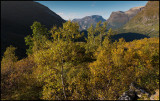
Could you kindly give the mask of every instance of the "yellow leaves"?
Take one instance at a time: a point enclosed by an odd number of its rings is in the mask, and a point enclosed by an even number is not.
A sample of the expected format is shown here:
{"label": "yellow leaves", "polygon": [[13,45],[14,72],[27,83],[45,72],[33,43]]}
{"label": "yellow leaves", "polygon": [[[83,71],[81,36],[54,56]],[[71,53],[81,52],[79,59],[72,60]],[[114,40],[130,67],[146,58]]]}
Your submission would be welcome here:
{"label": "yellow leaves", "polygon": [[3,57],[2,58],[1,65],[2,69],[4,69],[8,67],[11,67],[14,63],[15,62],[16,62],[18,58],[19,57],[15,56],[15,52],[16,48],[11,45],[12,46],[7,47],[5,52],[4,53]]}
{"label": "yellow leaves", "polygon": [[55,93],[56,92],[49,87],[47,87],[45,86],[42,93],[43,94],[42,99],[47,100],[55,100],[55,94],[54,96]]}
{"label": "yellow leaves", "polygon": [[[104,40],[102,46],[98,46],[100,42],[99,37],[94,37],[94,30],[92,25],[88,30],[90,31],[88,41],[87,39],[87,44],[83,43],[73,42],[74,39],[81,36],[78,30],[78,25],[69,21],[63,25],[63,28],[59,28],[53,27],[50,31],[55,40],[51,41],[45,38],[46,37],[41,37],[43,41],[40,43],[34,43],[37,49],[32,55],[28,56],[29,59],[19,61],[12,64],[11,60],[3,63],[9,68],[5,69],[12,73],[8,76],[13,84],[16,80],[16,82],[20,82],[23,87],[30,90],[34,85],[40,87],[44,86],[41,90],[42,92],[42,99],[47,100],[56,100],[63,99],[62,83],[61,78],[61,68],[63,65],[64,81],[66,89],[66,94],[68,97],[68,99],[86,99],[116,99],[116,97],[123,93],[121,92],[126,90],[132,81],[138,82],[140,84],[145,85],[150,89],[154,89],[159,84],[159,80],[157,79],[159,75],[159,52],[158,41],[153,39],[148,39],[136,40],[132,42],[127,42],[123,39],[121,39],[117,42],[112,43],[109,36],[112,34],[112,30],[110,29],[107,36]],[[99,22],[97,29],[102,34],[104,30],[105,24],[102,29]],[[10,52],[7,52],[9,59],[16,58],[11,56]],[[92,58],[92,51],[96,57]],[[15,68],[9,69],[12,65]],[[28,91],[24,89],[21,91],[25,92]],[[36,94],[40,95],[41,93],[40,91]],[[94,58],[96,60],[90,60]],[[150,83],[150,86],[147,85]],[[42,47],[41,49],[39,45]],[[1,84],[4,86],[5,84]],[[25,86],[22,85],[25,84]]]}
{"label": "yellow leaves", "polygon": [[53,27],[50,31],[50,32],[54,37],[54,34],[57,29],[56,25],[55,27],[54,25]]}
{"label": "yellow leaves", "polygon": [[143,52],[140,50],[138,50],[137,53],[141,56],[143,56]]}
{"label": "yellow leaves", "polygon": [[63,23],[63,28],[60,27],[58,28],[54,26],[50,31],[50,34],[51,32],[53,39],[54,37],[54,41],[56,41],[63,40],[68,42],[73,41],[76,39],[81,37],[79,29],[79,27],[78,23],[72,22],[70,21],[66,21],[68,22]]}
{"label": "yellow leaves", "polygon": [[101,95],[99,91],[98,93],[98,97],[100,100],[104,100],[104,95],[102,93]]}
{"label": "yellow leaves", "polygon": [[95,68],[94,63],[93,63],[89,65],[91,72],[93,75],[96,75],[96,71]]}
{"label": "yellow leaves", "polygon": [[[158,53],[152,49],[153,48],[148,47],[148,43],[151,43],[152,41],[148,39],[134,41],[129,43],[124,42],[122,38],[119,42],[116,42],[110,45],[115,45],[111,47],[102,47],[98,49],[99,51],[99,53],[97,55],[97,60],[89,65],[92,76],[93,76],[91,80],[92,85],[94,85],[97,92],[101,87],[105,87],[108,83],[107,80],[112,79],[112,85],[114,85],[113,88],[110,86],[109,85],[109,89],[106,90],[109,91],[108,96],[110,96],[106,98],[113,98],[116,91],[117,92],[124,91],[131,82],[131,81],[138,80],[136,81],[140,84],[145,84],[147,80],[147,82],[148,82],[153,79],[150,75],[157,75],[157,72],[155,72],[151,64],[152,61],[150,57],[154,56],[153,55],[153,52]],[[98,96],[101,98],[102,98],[102,96],[99,92],[97,95]],[[154,47],[154,49],[157,49],[159,47],[155,47],[156,45]],[[158,80],[154,79],[155,81],[153,82],[156,82]],[[147,54],[151,52],[152,54]],[[120,82],[120,84],[119,84],[116,82]],[[105,90],[101,90],[102,92]],[[112,58],[112,62],[111,60]],[[111,88],[111,92],[110,90]]]}
{"label": "yellow leaves", "polygon": [[124,49],[123,48],[119,48],[117,49],[113,49],[112,52],[112,59],[116,66],[119,66],[124,63],[123,62]]}

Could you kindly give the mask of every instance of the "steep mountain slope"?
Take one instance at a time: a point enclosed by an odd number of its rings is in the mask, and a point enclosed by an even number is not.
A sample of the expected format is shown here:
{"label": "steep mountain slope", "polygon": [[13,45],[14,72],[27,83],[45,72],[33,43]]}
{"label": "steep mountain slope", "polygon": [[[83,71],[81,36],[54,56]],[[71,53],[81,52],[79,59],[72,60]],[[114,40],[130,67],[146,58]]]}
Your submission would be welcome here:
{"label": "steep mountain slope", "polygon": [[108,20],[107,19],[108,24],[108,28],[110,28],[114,29],[119,28],[123,26],[125,24],[133,17],[140,11],[145,7],[142,6],[140,7],[136,7],[132,8],[127,11],[123,12],[124,11],[120,11],[112,12]]}
{"label": "steep mountain slope", "polygon": [[159,1],[148,1],[146,5],[142,11],[141,11],[135,16],[123,27],[123,31],[127,32],[131,32],[144,34],[149,36],[151,37],[155,37],[159,36]]}
{"label": "steep mountain slope", "polygon": [[96,27],[97,22],[102,21],[102,24],[105,20],[106,21],[102,16],[97,15],[93,15],[91,16],[87,16],[81,19],[73,19],[72,22],[78,22],[79,26],[80,26],[80,30],[87,30],[91,25],[92,23],[94,27],[95,25]]}
{"label": "steep mountain slope", "polygon": [[41,3],[30,1],[1,1],[1,57],[5,50],[9,45],[13,45],[13,46],[17,47],[17,55],[23,57],[25,53],[26,45],[25,47],[24,37],[32,33],[30,27],[33,23],[35,21],[42,22],[40,23],[44,25],[48,28],[52,27],[54,25],[61,26],[63,22],[65,22],[60,16],[53,12],[48,8],[43,5],[39,4]]}

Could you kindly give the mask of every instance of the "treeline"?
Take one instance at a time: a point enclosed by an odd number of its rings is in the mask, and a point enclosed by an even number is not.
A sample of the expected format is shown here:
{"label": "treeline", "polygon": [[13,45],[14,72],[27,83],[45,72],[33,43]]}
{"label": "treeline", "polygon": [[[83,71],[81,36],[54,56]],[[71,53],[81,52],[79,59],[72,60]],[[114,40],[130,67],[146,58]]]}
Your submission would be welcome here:
{"label": "treeline", "polygon": [[88,38],[86,38],[86,42],[81,42],[77,41],[84,35],[80,33],[78,24],[70,21],[65,23],[64,22],[63,27],[59,27],[54,26],[49,30],[42,25],[38,22],[34,22],[31,28],[33,32],[32,35],[25,37],[25,41],[28,46],[27,53],[28,57],[20,60],[15,56],[15,52],[16,48],[12,46],[8,47],[5,52],[1,62],[1,99],[12,100],[80,100],[115,100],[125,91],[129,89],[129,85],[133,82],[135,82],[145,88],[152,94],[154,90],[159,88],[159,38],[147,38],[140,40],[135,40],[131,42],[127,42],[122,38],[117,41],[113,41],[110,36],[114,34],[111,28],[108,32],[107,30],[107,23],[101,24],[101,22],[97,23],[96,27],[91,26],[88,30]]}

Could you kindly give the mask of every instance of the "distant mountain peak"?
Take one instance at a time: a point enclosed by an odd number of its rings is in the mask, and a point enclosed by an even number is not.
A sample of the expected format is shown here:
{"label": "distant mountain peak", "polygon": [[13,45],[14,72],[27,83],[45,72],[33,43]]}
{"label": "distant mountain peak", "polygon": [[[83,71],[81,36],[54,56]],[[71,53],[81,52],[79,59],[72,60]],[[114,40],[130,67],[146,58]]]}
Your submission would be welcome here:
{"label": "distant mountain peak", "polygon": [[91,17],[96,18],[97,17],[101,17],[102,19],[102,16],[98,15],[91,15]]}
{"label": "distant mountain peak", "polygon": [[80,19],[73,19],[72,22],[78,22],[79,26],[80,26],[80,30],[87,30],[91,25],[92,23],[94,27],[95,25],[96,27],[97,22],[102,21],[102,24],[105,20],[106,21],[102,16],[98,15],[90,15],[92,16],[87,16]]}

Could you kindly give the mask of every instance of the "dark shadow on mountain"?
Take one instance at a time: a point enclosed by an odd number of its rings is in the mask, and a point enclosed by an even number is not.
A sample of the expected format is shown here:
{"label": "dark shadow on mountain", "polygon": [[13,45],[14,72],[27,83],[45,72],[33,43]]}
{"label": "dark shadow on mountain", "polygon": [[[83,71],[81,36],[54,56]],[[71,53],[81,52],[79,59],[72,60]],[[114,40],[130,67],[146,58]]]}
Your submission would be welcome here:
{"label": "dark shadow on mountain", "polygon": [[18,56],[20,60],[21,59],[27,57],[26,53],[26,49],[28,49],[28,46],[26,46],[24,38],[28,35],[31,35],[32,33],[31,27],[30,26],[34,23],[32,22],[37,21],[39,22],[47,28],[49,29],[53,27],[53,25],[56,25],[57,27],[61,27],[65,21],[58,15],[52,11],[47,7],[37,2],[31,1],[20,1],[22,2],[16,1],[2,1],[1,4],[1,59],[3,55],[7,47],[8,47],[11,45],[18,48],[15,51],[16,56]]}
{"label": "dark shadow on mountain", "polygon": [[[117,41],[121,38],[124,38],[126,42],[129,42],[135,40],[139,40],[145,38],[151,38],[148,36],[143,34],[137,33],[127,32],[129,33],[122,33],[114,35],[111,36],[113,43],[116,39]],[[79,33],[83,34],[81,33],[84,33],[84,36],[75,41],[82,42],[86,42],[85,38],[89,37],[88,36],[88,34],[87,30],[83,30]],[[104,39],[105,35],[104,37],[103,35],[103,41]]]}
{"label": "dark shadow on mountain", "polygon": [[145,38],[151,38],[149,36],[142,34],[138,33],[134,33],[130,32],[128,33],[122,33],[115,35],[111,36],[111,37],[113,41],[118,40],[121,38],[124,38],[126,42],[131,42],[129,41],[137,40]]}

